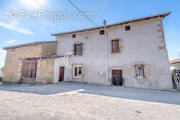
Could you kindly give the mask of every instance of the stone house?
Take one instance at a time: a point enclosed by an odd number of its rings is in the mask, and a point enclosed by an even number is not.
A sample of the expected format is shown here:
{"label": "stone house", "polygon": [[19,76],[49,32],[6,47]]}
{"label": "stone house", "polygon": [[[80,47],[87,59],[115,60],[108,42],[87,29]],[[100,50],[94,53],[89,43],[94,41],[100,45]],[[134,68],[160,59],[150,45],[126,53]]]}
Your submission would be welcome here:
{"label": "stone house", "polygon": [[172,88],[172,83],[170,71],[170,65],[168,59],[168,55],[165,43],[162,20],[166,16],[171,13],[165,13],[156,15],[140,18],[130,20],[108,25],[81,30],[55,34],[51,35],[56,37],[57,45],[57,56],[64,56],[55,59],[54,75],[54,83],[57,83],[62,80],[67,81],[75,81],[80,82],[100,84],[107,85],[118,85],[128,87],[134,87],[156,89],[168,89]]}
{"label": "stone house", "polygon": [[5,62],[4,73],[4,77],[3,82],[8,82],[27,83],[33,83],[37,82],[46,83],[53,83],[54,75],[54,62],[56,55],[56,41],[50,41],[46,42],[42,41],[44,42],[36,42],[19,45],[8,47],[3,48],[7,51],[7,53]]}
{"label": "stone house", "polygon": [[[36,44],[32,43],[18,46],[6,47],[7,55],[5,65],[5,81],[17,82],[21,81],[27,83],[33,81],[47,83],[57,83],[61,81],[71,81],[109,85],[115,85],[129,87],[134,87],[156,89],[172,89],[172,83],[170,71],[170,66],[164,37],[162,19],[171,13],[170,12],[146,17],[129,20],[113,24],[106,25],[106,23],[102,26],[80,30],[69,32],[54,34],[51,35],[56,37],[56,42],[44,42]],[[29,73],[27,69],[27,65],[36,68],[36,76],[30,79],[26,77]],[[55,46],[50,48],[43,46]]]}

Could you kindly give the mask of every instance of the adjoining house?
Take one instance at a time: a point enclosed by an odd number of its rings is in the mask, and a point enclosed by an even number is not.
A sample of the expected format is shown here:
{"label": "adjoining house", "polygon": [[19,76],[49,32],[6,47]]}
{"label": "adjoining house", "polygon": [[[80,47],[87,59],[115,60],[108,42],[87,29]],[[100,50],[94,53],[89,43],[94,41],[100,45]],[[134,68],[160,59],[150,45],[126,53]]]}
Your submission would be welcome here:
{"label": "adjoining house", "polygon": [[46,83],[53,83],[54,75],[54,60],[56,56],[56,41],[45,41],[41,42],[36,42],[19,45],[8,47],[3,48],[8,51],[7,52],[4,70],[4,78],[3,82],[8,82],[27,83],[33,83],[37,82]]}
{"label": "adjoining house", "polygon": [[[34,56],[34,53],[39,52],[45,54],[47,49],[39,49],[43,47],[35,49],[33,44],[34,51],[31,51],[31,56],[27,56],[29,52],[23,52],[24,56],[20,56],[21,52],[14,52],[18,56],[14,62],[13,57],[13,47],[5,48],[9,52],[7,55],[5,67],[6,78],[5,81],[19,81],[21,78],[21,81],[29,81],[25,79],[28,72],[27,73],[26,67],[24,69],[22,66],[23,62],[26,66],[26,61],[28,62],[32,61],[31,65],[27,62],[28,66],[32,66],[37,63],[37,72],[36,78],[32,77],[36,80],[46,83],[57,83],[61,81],[75,81],[79,82],[100,84],[107,85],[113,85],[129,87],[149,88],[154,89],[172,89],[172,83],[170,71],[170,66],[164,37],[162,19],[171,13],[167,12],[169,13],[165,13],[146,17],[134,19],[117,23],[86,29],[69,32],[54,34],[51,35],[56,37],[57,45],[57,51],[50,55],[50,57],[45,57],[41,54]],[[27,47],[19,47],[14,50],[23,51],[28,50]],[[43,70],[38,70],[42,65],[38,62],[44,61],[42,66]],[[43,46],[43,43],[38,45]],[[48,80],[46,75],[49,75]],[[19,67],[16,63],[20,64]],[[13,68],[19,68],[16,70]],[[37,61],[33,61],[34,59]],[[13,69],[11,69],[12,65]]]}
{"label": "adjoining house", "polygon": [[171,70],[171,71],[173,82],[175,88],[179,88],[180,90],[180,58],[178,58],[176,59],[170,60]]}

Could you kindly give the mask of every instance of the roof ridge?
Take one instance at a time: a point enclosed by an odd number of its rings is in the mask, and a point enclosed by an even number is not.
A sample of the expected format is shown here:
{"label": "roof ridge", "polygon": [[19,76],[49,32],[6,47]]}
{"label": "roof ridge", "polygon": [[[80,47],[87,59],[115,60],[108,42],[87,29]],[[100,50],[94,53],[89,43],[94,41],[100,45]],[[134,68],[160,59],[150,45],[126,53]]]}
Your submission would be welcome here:
{"label": "roof ridge", "polygon": [[37,45],[45,43],[49,43],[58,42],[56,41],[34,41],[36,42],[26,43],[17,45],[5,47],[3,48],[4,50],[13,49],[26,46]]}
{"label": "roof ridge", "polygon": [[[111,24],[106,25],[106,27],[109,27],[118,25],[127,23],[132,22],[143,20],[157,17],[164,17],[170,14],[171,14],[170,10],[169,12],[165,12],[160,14],[151,15],[149,16],[136,18],[123,21]],[[105,26],[97,26],[95,27],[89,28],[78,30],[68,32],[64,32],[55,34],[51,34],[51,36],[61,35],[66,34],[70,34],[80,32],[88,31],[96,29],[100,29],[104,27]]]}

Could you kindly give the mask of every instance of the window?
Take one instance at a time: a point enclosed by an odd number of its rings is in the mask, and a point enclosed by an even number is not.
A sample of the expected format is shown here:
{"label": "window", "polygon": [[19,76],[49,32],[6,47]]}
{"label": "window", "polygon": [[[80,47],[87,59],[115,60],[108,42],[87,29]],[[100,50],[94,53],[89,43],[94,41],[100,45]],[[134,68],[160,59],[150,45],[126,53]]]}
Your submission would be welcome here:
{"label": "window", "polygon": [[74,47],[74,55],[77,56],[81,56],[83,51],[83,44],[81,43],[79,44],[75,44]]}
{"label": "window", "polygon": [[141,79],[145,78],[144,73],[144,65],[142,64],[138,64],[140,65],[135,65],[136,77],[137,79]]}
{"label": "window", "polygon": [[76,38],[76,34],[72,34],[72,38]]}
{"label": "window", "polygon": [[125,26],[125,31],[129,31],[130,30],[130,26]]}
{"label": "window", "polygon": [[73,68],[73,78],[82,78],[82,65],[74,65]]}
{"label": "window", "polygon": [[102,35],[104,35],[105,31],[104,33],[104,30],[100,30],[99,34]]}
{"label": "window", "polygon": [[119,40],[112,40],[112,53],[116,53],[120,52],[119,44]]}

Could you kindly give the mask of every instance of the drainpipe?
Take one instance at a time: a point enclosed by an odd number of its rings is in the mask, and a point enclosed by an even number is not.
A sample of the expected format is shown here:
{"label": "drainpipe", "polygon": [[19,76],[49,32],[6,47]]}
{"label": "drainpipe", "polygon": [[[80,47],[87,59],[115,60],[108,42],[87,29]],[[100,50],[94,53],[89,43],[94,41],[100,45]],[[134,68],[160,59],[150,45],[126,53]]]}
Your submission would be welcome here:
{"label": "drainpipe", "polygon": [[106,67],[106,75],[105,84],[108,85],[108,43],[107,34],[107,30],[106,23],[107,23],[105,19],[104,21],[104,34],[105,32],[104,37],[105,41],[106,55],[106,59],[105,57],[106,61],[105,60]]}

